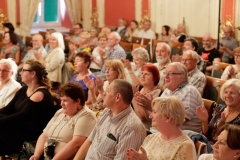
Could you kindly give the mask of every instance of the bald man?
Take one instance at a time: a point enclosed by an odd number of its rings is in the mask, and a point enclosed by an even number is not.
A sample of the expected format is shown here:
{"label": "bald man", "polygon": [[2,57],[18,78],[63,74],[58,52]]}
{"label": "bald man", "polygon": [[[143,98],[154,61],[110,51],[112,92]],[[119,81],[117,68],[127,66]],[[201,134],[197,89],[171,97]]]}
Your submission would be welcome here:
{"label": "bald man", "polygon": [[186,38],[185,31],[185,26],[182,24],[178,24],[177,29],[175,29],[171,32],[170,32],[172,40],[172,41],[179,42],[183,43]]}
{"label": "bald man", "polygon": [[[42,58],[43,56],[44,60],[47,55],[47,52],[44,47],[43,44],[43,39],[42,35],[38,34],[34,34],[36,35],[33,35],[32,40],[32,44],[33,48],[27,52],[27,53],[24,57],[21,62],[24,63],[28,60],[31,59],[36,59],[35,55],[34,57],[34,52],[39,53],[37,54],[42,54]],[[22,68],[22,64],[21,63],[18,67],[18,69],[21,69]]]}
{"label": "bald man", "polygon": [[[222,62],[229,63],[234,63],[234,54],[233,50],[238,47],[238,44],[235,38],[232,37],[232,27],[230,26],[228,26],[224,28],[224,35],[225,37],[220,39],[219,44],[220,42],[220,50],[223,51]],[[215,49],[217,46],[217,41],[215,44]]]}
{"label": "bald man", "polygon": [[212,42],[212,38],[210,34],[208,33],[204,35],[202,39],[203,47],[198,50],[198,54],[205,60],[208,60],[205,74],[210,75],[210,74],[212,70],[212,65],[213,61],[217,62],[221,62],[220,55],[219,51],[215,48],[214,47]]}

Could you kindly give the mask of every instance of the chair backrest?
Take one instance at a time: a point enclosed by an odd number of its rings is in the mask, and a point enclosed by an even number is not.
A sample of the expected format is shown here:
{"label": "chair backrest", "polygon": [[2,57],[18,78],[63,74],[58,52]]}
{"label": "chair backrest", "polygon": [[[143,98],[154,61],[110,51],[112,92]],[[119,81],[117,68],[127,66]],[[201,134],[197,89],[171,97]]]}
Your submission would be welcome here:
{"label": "chair backrest", "polygon": [[132,50],[132,43],[124,42],[120,41],[120,43],[119,43],[121,47],[126,51],[124,52],[131,52]]}
{"label": "chair backrest", "polygon": [[195,147],[197,155],[198,158],[201,154],[206,153],[206,144],[198,140],[196,140],[195,143]]}
{"label": "chair backrest", "polygon": [[221,86],[225,83],[226,80],[215,78],[208,76],[206,76],[206,80],[207,80],[203,95],[203,98],[211,100],[217,102],[219,105],[219,103],[223,104],[223,101],[220,101],[220,90]]}
{"label": "chair backrest", "polygon": [[207,109],[209,117],[208,116],[208,121],[209,123],[212,118],[212,114],[214,109],[217,105],[218,104],[214,101],[202,98],[204,99],[201,100],[203,100],[205,108]]}
{"label": "chair backrest", "polygon": [[47,38],[45,37],[46,33],[46,32],[47,31],[39,31],[39,34],[42,35],[43,39]]}
{"label": "chair backrest", "polygon": [[221,76],[226,67],[229,65],[228,63],[216,62],[213,61],[212,70],[211,76],[217,78],[221,78]]}
{"label": "chair backrest", "polygon": [[142,38],[132,36],[132,41],[130,42],[135,43],[136,43],[140,44],[142,39]]}
{"label": "chair backrest", "polygon": [[32,48],[32,43],[31,40],[32,42],[32,37],[30,36],[26,36],[25,39],[25,46],[31,46]]}
{"label": "chair backrest", "polygon": [[143,38],[143,45],[149,45],[152,41],[152,39]]}
{"label": "chair backrest", "polygon": [[182,55],[182,51],[183,43],[177,42],[172,42],[171,45],[171,53],[170,57],[172,60],[172,56],[178,54],[178,55]]}
{"label": "chair backrest", "polygon": [[121,41],[126,42],[128,38],[127,36],[122,35],[121,37]]}
{"label": "chair backrest", "polygon": [[147,49],[147,45],[135,44],[134,42],[132,45],[132,50],[133,50],[140,47]]}

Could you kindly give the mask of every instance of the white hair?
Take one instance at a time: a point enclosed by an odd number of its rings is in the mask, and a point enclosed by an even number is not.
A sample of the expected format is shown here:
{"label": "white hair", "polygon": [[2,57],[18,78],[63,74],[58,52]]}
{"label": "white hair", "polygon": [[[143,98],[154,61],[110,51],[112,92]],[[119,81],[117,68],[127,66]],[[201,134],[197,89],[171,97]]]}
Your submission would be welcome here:
{"label": "white hair", "polygon": [[111,33],[113,33],[116,39],[120,42],[121,41],[121,37],[118,32],[114,31]]}
{"label": "white hair", "polygon": [[183,53],[190,54],[191,54],[191,55],[193,59],[197,59],[198,61],[198,55],[196,51],[190,50],[184,50]]}
{"label": "white hair", "polygon": [[58,47],[64,50],[65,48],[63,37],[62,33],[58,32],[55,32],[50,35],[54,37],[55,37],[58,42]]}
{"label": "white hair", "polygon": [[135,56],[141,59],[142,59],[146,62],[150,61],[149,60],[149,55],[146,49],[141,47],[137,47],[139,48],[135,48],[131,53],[132,56]]}
{"label": "white hair", "polygon": [[9,59],[2,59],[0,60],[0,64],[6,64],[9,68],[9,70],[13,72],[13,75],[11,77],[12,79],[16,79],[17,71],[18,67],[15,62],[15,61],[12,60],[12,58],[7,58]]}

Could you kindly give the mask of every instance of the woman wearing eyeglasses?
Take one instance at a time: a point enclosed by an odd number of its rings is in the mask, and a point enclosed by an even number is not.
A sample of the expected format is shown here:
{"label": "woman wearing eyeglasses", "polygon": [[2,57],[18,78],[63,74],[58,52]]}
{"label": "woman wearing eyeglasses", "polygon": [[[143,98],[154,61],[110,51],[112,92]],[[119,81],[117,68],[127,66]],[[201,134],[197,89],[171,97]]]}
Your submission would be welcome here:
{"label": "woman wearing eyeglasses", "polygon": [[225,69],[221,77],[221,79],[225,79],[226,80],[231,78],[235,78],[240,79],[240,47],[239,47],[235,49],[234,52],[234,57],[235,65],[230,65],[227,67]]}
{"label": "woman wearing eyeglasses", "polygon": [[55,111],[52,97],[49,91],[50,87],[50,83],[47,77],[47,73],[44,67],[39,62],[32,60],[28,60],[23,66],[21,73],[22,82],[23,82],[27,85],[19,89],[13,98],[6,107],[0,109],[0,155],[2,155],[20,151],[25,140],[26,141],[30,142],[32,141],[36,141],[38,137],[48,122],[52,117]]}
{"label": "woman wearing eyeglasses", "polygon": [[11,59],[1,59],[0,62],[0,108],[2,108],[6,106],[12,99],[17,91],[21,88],[21,85],[15,80],[17,71],[17,66],[15,62]]}

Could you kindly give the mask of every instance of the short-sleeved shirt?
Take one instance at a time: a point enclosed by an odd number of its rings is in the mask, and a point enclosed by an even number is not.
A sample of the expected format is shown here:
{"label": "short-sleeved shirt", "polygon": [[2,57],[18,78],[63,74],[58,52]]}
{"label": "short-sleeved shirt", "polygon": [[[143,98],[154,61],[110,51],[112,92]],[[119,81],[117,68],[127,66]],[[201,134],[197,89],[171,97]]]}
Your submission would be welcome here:
{"label": "short-sleeved shirt", "polygon": [[[221,38],[219,42],[220,43],[221,43],[228,48],[233,51],[235,49],[238,47],[238,42],[232,37],[228,38]],[[224,51],[223,56],[230,58],[233,58],[233,55],[229,54],[228,52]],[[215,46],[216,49],[217,46],[217,41],[214,46]]]}
{"label": "short-sleeved shirt", "polygon": [[21,50],[20,49],[20,47],[16,45],[14,46],[13,46],[10,53],[9,54],[5,53],[6,47],[7,46],[3,46],[1,49],[1,50],[3,54],[3,58],[15,58],[17,51]]}
{"label": "short-sleeved shirt", "polygon": [[214,48],[210,50],[205,50],[205,48],[202,48],[198,50],[198,54],[204,59],[202,60],[208,60],[207,66],[213,65],[212,64],[213,60],[216,58],[220,58],[220,54],[218,50],[215,48]]}

